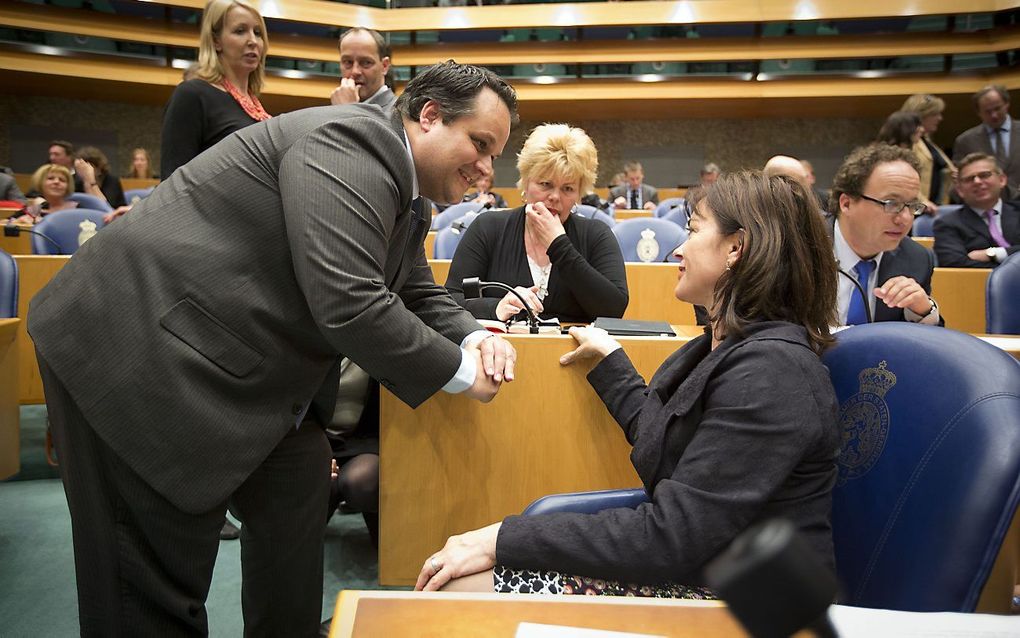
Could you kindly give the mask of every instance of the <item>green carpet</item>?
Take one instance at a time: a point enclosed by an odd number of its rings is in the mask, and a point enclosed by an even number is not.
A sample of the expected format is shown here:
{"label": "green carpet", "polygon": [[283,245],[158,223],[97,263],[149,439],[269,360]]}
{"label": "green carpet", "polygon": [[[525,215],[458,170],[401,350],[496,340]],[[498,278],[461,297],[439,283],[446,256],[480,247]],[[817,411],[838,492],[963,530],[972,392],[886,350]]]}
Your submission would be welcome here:
{"label": "green carpet", "polygon": [[[75,579],[69,515],[61,484],[55,469],[47,466],[44,456],[45,410],[44,406],[24,406],[21,411],[21,447],[22,471],[13,479],[0,483],[0,635],[4,638],[77,636],[78,628]],[[372,545],[360,514],[336,514],[327,526],[324,557],[323,617],[331,617],[337,594],[343,589],[379,589],[376,552]],[[211,636],[241,636],[243,627],[240,604],[240,541],[222,541],[207,604]]]}

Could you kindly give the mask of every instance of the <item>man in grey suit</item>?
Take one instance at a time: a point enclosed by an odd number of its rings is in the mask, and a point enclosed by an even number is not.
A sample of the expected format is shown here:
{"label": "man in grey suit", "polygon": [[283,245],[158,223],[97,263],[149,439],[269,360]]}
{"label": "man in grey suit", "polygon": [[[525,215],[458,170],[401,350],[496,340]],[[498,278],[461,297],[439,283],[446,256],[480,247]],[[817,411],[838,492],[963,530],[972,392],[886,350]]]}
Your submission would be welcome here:
{"label": "man in grey suit", "polygon": [[14,176],[0,170],[0,200],[12,201],[25,204],[27,199],[18,186]]}
{"label": "man in grey suit", "polygon": [[385,81],[391,65],[391,50],[383,35],[374,30],[357,27],[348,30],[340,36],[338,46],[340,55],[341,83],[331,94],[331,103],[335,105],[356,103],[360,102],[376,104],[386,110],[391,108],[396,100],[396,96]]}
{"label": "man in grey suit", "polygon": [[[833,237],[834,253],[841,273],[837,298],[837,317],[841,325],[854,325],[870,321],[903,321],[943,326],[937,305],[930,295],[934,261],[932,253],[907,237],[915,215],[924,209],[924,204],[918,200],[920,182],[917,159],[911,150],[880,143],[875,143],[853,150],[834,176],[830,207],[836,214],[827,216]],[[854,282],[858,282],[866,296],[862,296]]]}
{"label": "man in grey suit", "polygon": [[982,123],[963,132],[956,138],[953,148],[953,162],[957,165],[969,154],[978,152],[993,156],[1007,177],[1008,192],[1017,194],[1020,183],[1020,128],[1017,121],[1009,115],[1010,97],[1006,88],[1001,85],[987,85],[973,95],[972,100],[977,113]]}
{"label": "man in grey suit", "polygon": [[654,210],[659,202],[657,189],[643,183],[644,176],[641,164],[637,162],[629,162],[624,165],[625,183],[610,190],[610,199],[616,208],[621,208]]}
{"label": "man in grey suit", "polygon": [[73,526],[81,628],[83,635],[204,635],[208,630],[204,608],[228,497],[242,520],[242,596],[246,636],[315,636],[321,616],[322,549],[331,452],[320,425],[333,413],[340,356],[349,357],[404,402],[415,407],[440,390],[491,400],[503,379],[512,380],[516,355],[508,343],[487,333],[434,282],[422,246],[430,221],[418,208],[419,196],[458,202],[475,178],[489,174],[516,117],[516,97],[511,87],[487,70],[449,62],[428,69],[409,83],[390,118],[374,105],[330,106],[289,113],[237,131],[175,172],[131,213],[90,240],[32,302],[27,327],[35,342]]}

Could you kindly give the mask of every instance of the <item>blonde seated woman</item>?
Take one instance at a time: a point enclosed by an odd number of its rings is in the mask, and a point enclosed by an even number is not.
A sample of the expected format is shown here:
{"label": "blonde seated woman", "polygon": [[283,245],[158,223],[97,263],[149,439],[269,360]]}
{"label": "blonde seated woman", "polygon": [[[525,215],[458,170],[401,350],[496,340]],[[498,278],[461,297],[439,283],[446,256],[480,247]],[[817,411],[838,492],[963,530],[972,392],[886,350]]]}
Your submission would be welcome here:
{"label": "blonde seated woman", "polygon": [[597,361],[587,379],[634,446],[630,457],[650,500],[635,509],[610,509],[594,514],[565,513],[506,517],[502,522],[449,538],[444,547],[424,560],[415,589],[453,588],[523,593],[592,594],[698,598],[714,596],[704,586],[703,567],[748,527],[768,518],[783,517],[793,522],[824,564],[835,569],[830,514],[840,436],[835,395],[820,355],[833,341],[828,327],[835,324],[837,272],[830,241],[811,192],[791,177],[743,173],[723,176],[693,201],[689,240],[675,252],[681,258],[674,297],[710,309],[710,323],[705,333],[669,356],[647,385],[616,341],[595,328],[571,328],[577,347],[560,358],[562,366],[583,358]]}
{"label": "blonde seated woman", "polygon": [[32,177],[31,190],[42,194],[42,196],[29,200],[26,208],[11,220],[20,223],[35,224],[48,214],[59,211],[76,208],[78,203],[67,199],[74,191],[74,186],[72,174],[66,167],[55,164],[44,164],[36,170]]}
{"label": "blonde seated woman", "polygon": [[139,147],[132,150],[131,163],[124,177],[130,179],[153,179],[157,177],[153,172],[150,155],[147,149]]}

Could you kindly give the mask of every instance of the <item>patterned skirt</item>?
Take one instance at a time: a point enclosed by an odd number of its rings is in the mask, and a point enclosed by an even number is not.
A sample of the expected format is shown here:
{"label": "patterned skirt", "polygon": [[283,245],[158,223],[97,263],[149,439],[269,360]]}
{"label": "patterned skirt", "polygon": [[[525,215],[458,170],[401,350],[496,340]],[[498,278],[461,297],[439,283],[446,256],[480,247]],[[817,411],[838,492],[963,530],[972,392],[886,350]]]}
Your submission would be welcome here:
{"label": "patterned skirt", "polygon": [[663,583],[655,585],[641,585],[610,580],[562,574],[554,571],[513,570],[498,564],[494,569],[494,592],[501,593],[558,594],[575,595],[601,595],[708,600],[714,600],[718,598],[707,588],[670,583]]}

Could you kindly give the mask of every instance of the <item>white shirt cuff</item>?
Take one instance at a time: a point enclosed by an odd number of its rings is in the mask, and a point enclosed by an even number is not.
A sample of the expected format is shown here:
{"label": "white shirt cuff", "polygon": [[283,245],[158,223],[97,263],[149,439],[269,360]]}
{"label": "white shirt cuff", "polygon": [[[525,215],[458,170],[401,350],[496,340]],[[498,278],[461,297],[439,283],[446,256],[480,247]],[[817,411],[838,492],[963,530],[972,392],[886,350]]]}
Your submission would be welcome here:
{"label": "white shirt cuff", "polygon": [[1006,248],[1000,247],[993,247],[995,251],[995,263],[996,265],[1004,261],[1008,256]]}
{"label": "white shirt cuff", "polygon": [[904,308],[904,316],[907,321],[917,323],[928,325],[938,325],[940,317],[938,306],[934,299],[932,298],[933,309],[928,315],[922,316],[914,312],[908,308]]}
{"label": "white shirt cuff", "polygon": [[480,329],[466,335],[461,343],[462,361],[454,376],[442,387],[442,391],[452,394],[460,393],[471,387],[476,377],[477,367],[474,358],[468,354],[465,348],[475,345],[494,334],[484,329]]}

